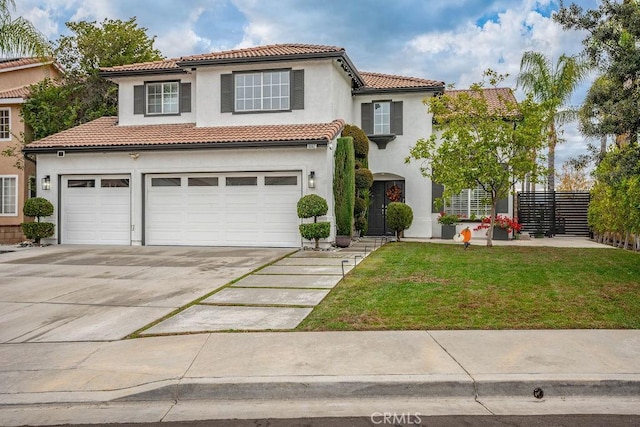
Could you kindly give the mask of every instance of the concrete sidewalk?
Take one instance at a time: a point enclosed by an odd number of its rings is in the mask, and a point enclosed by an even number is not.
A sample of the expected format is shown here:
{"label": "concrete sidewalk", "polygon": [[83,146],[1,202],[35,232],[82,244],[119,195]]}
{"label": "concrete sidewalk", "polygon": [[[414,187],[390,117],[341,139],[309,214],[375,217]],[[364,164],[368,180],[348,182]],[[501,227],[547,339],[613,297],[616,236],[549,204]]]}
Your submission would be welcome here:
{"label": "concrete sidewalk", "polygon": [[[513,413],[513,401],[525,405],[525,413],[573,413],[579,401],[587,413],[623,413],[640,414],[640,330],[591,330],[537,331],[389,331],[381,332],[219,333],[158,337],[109,342],[55,343],[23,343],[0,346],[0,385],[0,425],[38,424],[44,421],[85,422],[98,418],[104,422],[132,422],[189,419],[225,417],[274,416],[264,402],[277,402],[290,408],[286,414],[300,414],[301,407],[318,407],[299,416],[332,415],[328,406],[351,401],[353,405],[338,412],[363,416],[377,405],[395,405],[395,409],[410,410],[421,404],[423,414],[439,401],[443,406],[433,410],[435,415],[447,410],[468,414]],[[254,412],[259,405],[264,412]]]}

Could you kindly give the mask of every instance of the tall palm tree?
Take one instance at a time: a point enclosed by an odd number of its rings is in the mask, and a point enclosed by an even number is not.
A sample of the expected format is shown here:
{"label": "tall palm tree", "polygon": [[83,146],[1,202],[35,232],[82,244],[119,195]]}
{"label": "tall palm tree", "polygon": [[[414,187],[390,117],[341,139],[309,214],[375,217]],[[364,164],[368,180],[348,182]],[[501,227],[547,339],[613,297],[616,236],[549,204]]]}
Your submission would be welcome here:
{"label": "tall palm tree", "polygon": [[561,55],[554,67],[551,60],[539,52],[527,51],[522,56],[519,75],[517,81],[517,85],[533,95],[536,100],[547,107],[548,117],[548,176],[547,187],[548,191],[555,191],[555,151],[558,140],[558,129],[563,125],[577,118],[577,110],[565,107],[575,89],[585,77],[589,69],[588,65],[576,57]]}
{"label": "tall palm tree", "polygon": [[11,14],[11,10],[15,10],[15,0],[0,0],[0,56],[8,56],[12,55],[21,56],[26,55],[42,57],[46,56],[50,52],[46,38],[35,28],[31,22],[21,17],[12,19]]}

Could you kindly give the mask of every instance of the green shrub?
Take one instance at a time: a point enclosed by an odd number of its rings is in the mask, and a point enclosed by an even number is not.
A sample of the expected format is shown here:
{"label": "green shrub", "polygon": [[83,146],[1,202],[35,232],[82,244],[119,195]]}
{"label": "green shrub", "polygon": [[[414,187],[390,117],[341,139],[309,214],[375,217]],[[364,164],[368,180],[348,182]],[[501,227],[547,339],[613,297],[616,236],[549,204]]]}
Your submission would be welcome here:
{"label": "green shrub", "polygon": [[367,189],[371,187],[373,183],[373,174],[369,169],[365,168],[355,169],[355,185],[357,189]]}
{"label": "green shrub", "polygon": [[328,210],[328,206],[326,200],[320,196],[313,194],[308,195],[304,196],[298,201],[297,206],[297,213],[299,218],[310,218],[325,215]]}
{"label": "green shrub", "polygon": [[367,167],[366,160],[369,150],[369,141],[367,136],[363,130],[357,126],[353,125],[346,124],[342,132],[342,137],[352,137],[354,146],[354,154],[356,158],[361,159],[366,159],[363,163],[365,167]]}
{"label": "green shrub", "polygon": [[367,208],[367,204],[365,199],[358,197],[355,198],[354,211],[354,215],[356,218],[365,212],[366,212]]}
{"label": "green shrub", "polygon": [[316,250],[319,245],[319,239],[323,238],[327,238],[330,234],[330,222],[315,222],[317,223],[300,224],[299,229],[302,236],[304,238],[307,240],[315,240],[316,246]]}
{"label": "green shrub", "polygon": [[54,208],[52,204],[47,199],[39,197],[34,197],[26,200],[23,210],[24,215],[31,217],[36,217],[39,223],[40,218],[50,216],[54,213]]}
{"label": "green shrub", "polygon": [[335,172],[333,185],[336,223],[336,231],[337,235],[346,236],[351,236],[352,230],[355,196],[355,161],[353,145],[353,138],[349,137],[338,138],[337,143],[335,157]]}
{"label": "green shrub", "polygon": [[390,202],[387,208],[387,215],[386,219],[388,227],[396,232],[397,241],[400,241],[400,235],[402,231],[410,227],[413,220],[413,213],[411,207],[404,203],[400,202]]}
{"label": "green shrub", "polygon": [[367,218],[363,215],[361,215],[356,217],[354,225],[354,228],[359,231],[365,234],[368,228],[368,222]]}
{"label": "green shrub", "polygon": [[47,238],[53,236],[54,232],[54,224],[46,222],[34,222],[30,223],[22,223],[21,226],[24,234],[28,239],[32,239],[36,244],[40,244],[41,238]]}

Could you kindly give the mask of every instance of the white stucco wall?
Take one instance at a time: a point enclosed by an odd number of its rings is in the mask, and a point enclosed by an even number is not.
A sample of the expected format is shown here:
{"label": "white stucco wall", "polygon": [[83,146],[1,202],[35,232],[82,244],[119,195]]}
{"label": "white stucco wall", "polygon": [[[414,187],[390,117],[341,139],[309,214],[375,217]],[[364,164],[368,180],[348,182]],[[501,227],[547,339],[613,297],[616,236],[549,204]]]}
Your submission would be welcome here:
{"label": "white stucco wall", "polygon": [[[326,59],[315,61],[289,61],[276,64],[249,64],[238,66],[223,66],[201,67],[186,74],[146,77],[130,77],[113,79],[119,84],[119,125],[134,125],[180,123],[195,123],[201,127],[289,124],[327,123],[337,119],[343,119],[347,122],[351,122],[351,83],[346,73],[337,67],[335,60]],[[241,71],[276,69],[280,68],[303,69],[305,82],[304,89],[304,109],[299,110],[249,113],[220,113],[220,75]],[[141,85],[145,82],[166,80],[179,79],[183,82],[192,82],[192,112],[178,115],[160,116],[146,116],[142,114],[133,115],[133,98],[134,86]]]}
{"label": "white stucco wall", "polygon": [[383,174],[392,176],[396,175],[405,178],[405,201],[413,210],[414,218],[412,226],[403,233],[407,237],[415,237],[428,238],[432,237],[433,223],[434,219],[431,214],[431,181],[420,173],[420,163],[415,161],[408,164],[405,163],[405,159],[409,154],[409,149],[421,138],[428,138],[432,131],[432,118],[423,102],[425,94],[405,94],[360,95],[355,98],[353,113],[357,118],[357,125],[361,126],[360,112],[362,103],[367,103],[386,100],[403,102],[403,135],[397,135],[395,140],[388,143],[385,149],[379,149],[375,143],[370,142],[369,153],[369,167],[378,180],[387,180]]}
{"label": "white stucco wall", "polygon": [[[139,246],[142,242],[144,195],[142,189],[143,175],[153,173],[180,173],[231,172],[252,171],[256,172],[269,171],[301,171],[303,195],[314,193],[324,197],[328,202],[329,210],[325,220],[333,222],[333,203],[332,188],[333,166],[333,150],[320,146],[316,149],[308,149],[304,147],[298,148],[246,149],[226,150],[140,151],[137,160],[132,159],[127,152],[97,153],[65,153],[65,157],[57,157],[55,153],[37,155],[38,168],[37,175],[37,182],[41,182],[42,177],[49,175],[51,179],[51,190],[38,189],[38,196],[48,199],[54,206],[54,216],[48,220],[56,224],[56,238],[48,241],[57,244],[58,222],[58,215],[60,211],[59,188],[60,176],[71,175],[126,174],[131,176],[130,186],[131,192],[131,243]],[[314,189],[308,188],[307,177],[310,171],[315,171],[316,185]],[[334,240],[336,230],[332,229],[332,233],[328,241]]]}

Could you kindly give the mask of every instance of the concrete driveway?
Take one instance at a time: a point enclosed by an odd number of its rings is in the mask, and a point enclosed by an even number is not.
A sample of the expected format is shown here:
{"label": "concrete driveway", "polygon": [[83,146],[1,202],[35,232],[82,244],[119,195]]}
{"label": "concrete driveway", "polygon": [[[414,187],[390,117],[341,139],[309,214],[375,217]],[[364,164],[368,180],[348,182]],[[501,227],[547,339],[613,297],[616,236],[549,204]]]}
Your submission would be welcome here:
{"label": "concrete driveway", "polygon": [[0,253],[0,343],[35,342],[104,341],[121,339],[144,326],[252,271],[289,253],[293,249],[271,248],[151,247],[59,245]]}

